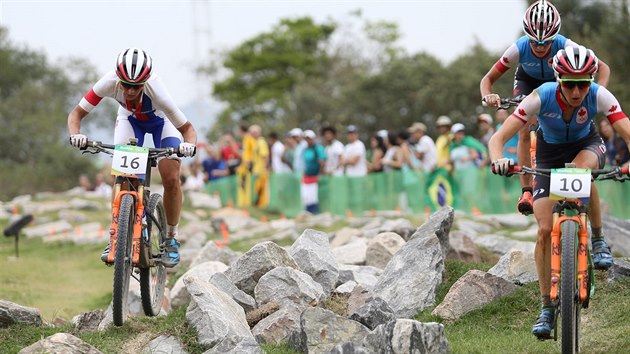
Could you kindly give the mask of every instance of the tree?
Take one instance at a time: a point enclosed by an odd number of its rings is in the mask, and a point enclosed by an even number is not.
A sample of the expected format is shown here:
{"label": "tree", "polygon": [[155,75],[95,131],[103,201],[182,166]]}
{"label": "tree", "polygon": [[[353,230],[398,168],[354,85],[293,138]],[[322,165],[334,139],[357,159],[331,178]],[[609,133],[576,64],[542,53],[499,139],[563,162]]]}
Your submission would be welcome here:
{"label": "tree", "polygon": [[219,125],[227,125],[234,121],[245,121],[262,124],[264,126],[274,126],[288,118],[287,114],[291,109],[290,94],[299,81],[313,76],[320,60],[326,56],[324,45],[334,31],[335,23],[315,24],[311,18],[304,17],[291,20],[285,18],[269,32],[261,34],[245,42],[228,53],[223,65],[230,73],[228,77],[214,85],[214,95],[228,104],[219,119]]}
{"label": "tree", "polygon": [[[13,45],[9,40],[7,30],[0,26],[0,106],[0,148],[0,183],[3,187],[0,193],[0,198],[9,198],[19,194],[48,190],[58,190],[76,185],[79,171],[90,171],[90,163],[88,159],[80,158],[78,153],[67,146],[66,119],[72,97],[79,97],[81,92],[85,92],[84,82],[71,80],[60,68],[50,65],[43,54]],[[78,77],[85,78],[94,74],[84,65]]]}

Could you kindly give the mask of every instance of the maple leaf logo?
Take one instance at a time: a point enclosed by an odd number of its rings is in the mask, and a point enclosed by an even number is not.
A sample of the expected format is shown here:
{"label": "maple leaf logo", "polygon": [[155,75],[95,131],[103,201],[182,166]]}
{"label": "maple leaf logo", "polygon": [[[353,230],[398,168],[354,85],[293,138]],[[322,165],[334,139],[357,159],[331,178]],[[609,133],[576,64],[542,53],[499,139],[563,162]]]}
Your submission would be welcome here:
{"label": "maple leaf logo", "polygon": [[502,61],[505,63],[509,63],[509,61],[508,57],[504,57],[506,56],[502,57]]}
{"label": "maple leaf logo", "polygon": [[583,106],[578,112],[579,117],[580,116],[584,116],[586,114],[586,110]]}
{"label": "maple leaf logo", "polygon": [[518,114],[521,116],[525,116],[527,115],[525,110],[523,108],[519,108],[521,109],[518,109]]}
{"label": "maple leaf logo", "polygon": [[611,112],[611,113],[616,111],[618,107],[617,105],[612,105],[610,109],[609,108],[609,112]]}

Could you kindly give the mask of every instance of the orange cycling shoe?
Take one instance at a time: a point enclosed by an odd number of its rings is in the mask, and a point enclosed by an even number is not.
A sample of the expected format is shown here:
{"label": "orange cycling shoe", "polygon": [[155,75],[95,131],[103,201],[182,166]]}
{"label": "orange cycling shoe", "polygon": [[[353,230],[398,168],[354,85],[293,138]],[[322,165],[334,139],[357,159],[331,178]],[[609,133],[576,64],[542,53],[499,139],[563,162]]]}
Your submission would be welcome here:
{"label": "orange cycling shoe", "polygon": [[533,213],[533,197],[532,192],[528,191],[524,191],[519,200],[517,204],[517,208],[520,213],[524,215],[529,215]]}

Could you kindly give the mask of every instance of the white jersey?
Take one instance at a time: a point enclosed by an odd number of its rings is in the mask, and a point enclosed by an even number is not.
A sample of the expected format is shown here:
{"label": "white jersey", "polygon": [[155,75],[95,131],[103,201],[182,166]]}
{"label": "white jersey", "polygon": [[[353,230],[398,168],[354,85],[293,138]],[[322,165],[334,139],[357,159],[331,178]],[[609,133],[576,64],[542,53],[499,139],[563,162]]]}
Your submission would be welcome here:
{"label": "white jersey", "polygon": [[145,84],[142,92],[141,103],[137,109],[133,110],[125,99],[120,82],[114,70],[112,70],[102,77],[82,99],[78,105],[89,113],[105,97],[110,97],[115,99],[120,105],[118,112],[118,116],[125,116],[131,119],[135,119],[141,122],[148,122],[161,119],[162,120],[168,119],[177,128],[181,127],[188,121],[182,111],[177,107],[162,81],[157,75],[153,74]]}
{"label": "white jersey", "polygon": [[367,175],[367,167],[366,152],[365,145],[360,140],[356,140],[356,141],[352,143],[346,144],[344,152],[344,159],[347,161],[359,155],[358,161],[353,165],[346,165],[346,175],[353,177],[358,177]]}
{"label": "white jersey", "polygon": [[325,170],[326,173],[336,176],[341,176],[344,172],[344,167],[340,164],[340,160],[343,156],[344,152],[344,146],[342,143],[335,139],[330,145],[326,146],[325,151],[326,155]]}

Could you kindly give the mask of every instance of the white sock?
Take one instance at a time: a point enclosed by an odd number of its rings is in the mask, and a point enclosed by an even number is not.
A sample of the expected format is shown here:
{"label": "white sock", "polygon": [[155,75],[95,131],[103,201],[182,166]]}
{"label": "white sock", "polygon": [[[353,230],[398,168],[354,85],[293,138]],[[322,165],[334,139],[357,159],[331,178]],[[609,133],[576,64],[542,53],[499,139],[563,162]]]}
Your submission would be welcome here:
{"label": "white sock", "polygon": [[175,238],[178,232],[178,224],[174,225],[167,225],[167,238]]}

